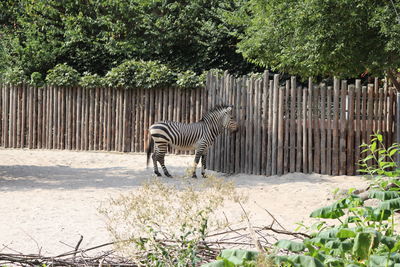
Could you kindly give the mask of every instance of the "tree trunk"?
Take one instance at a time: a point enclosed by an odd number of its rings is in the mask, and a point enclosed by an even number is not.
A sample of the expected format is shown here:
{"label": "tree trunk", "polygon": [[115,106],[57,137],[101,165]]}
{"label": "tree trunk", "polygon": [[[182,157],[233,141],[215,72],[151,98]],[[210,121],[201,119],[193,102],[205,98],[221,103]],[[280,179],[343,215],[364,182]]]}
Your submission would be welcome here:
{"label": "tree trunk", "polygon": [[390,79],[393,83],[393,84],[395,87],[398,93],[399,91],[400,93],[400,84],[398,80],[397,82],[397,72],[392,69],[389,69],[387,73],[388,73],[389,80]]}

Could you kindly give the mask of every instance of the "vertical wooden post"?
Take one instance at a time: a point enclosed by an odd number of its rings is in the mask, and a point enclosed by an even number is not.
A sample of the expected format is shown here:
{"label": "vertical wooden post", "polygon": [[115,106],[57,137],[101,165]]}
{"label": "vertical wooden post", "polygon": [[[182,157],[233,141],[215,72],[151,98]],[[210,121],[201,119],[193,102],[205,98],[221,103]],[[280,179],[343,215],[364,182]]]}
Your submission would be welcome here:
{"label": "vertical wooden post", "polygon": [[368,116],[367,121],[367,143],[370,143],[371,137],[371,136],[374,132],[373,133],[374,125],[374,115],[373,117],[374,111],[374,86],[373,84],[369,84],[368,87],[368,97],[367,112]]}
{"label": "vertical wooden post", "polygon": [[[272,142],[273,130],[272,132],[273,126],[273,108],[274,88],[274,82],[272,79],[270,82],[269,80],[268,97],[268,121],[267,130],[268,134],[267,145],[267,156],[266,161],[267,159],[266,168],[266,175],[268,176],[272,175],[272,160],[273,162],[272,155]],[[275,77],[274,75],[274,79],[275,81]]]}
{"label": "vertical wooden post", "polygon": [[[42,100],[43,100],[42,96],[43,92],[43,88],[39,88],[38,91],[38,121],[37,125],[38,131],[38,140],[37,144],[39,149],[43,148],[42,147],[42,133],[43,109],[43,104]],[[24,112],[23,120],[25,120],[26,116],[26,108],[24,103],[23,107],[23,114]],[[26,101],[26,88],[25,86],[24,97],[24,102]],[[23,129],[22,131],[25,136],[25,130]],[[25,121],[23,124],[23,127],[25,127]],[[24,146],[25,145],[21,146],[24,147]]]}
{"label": "vertical wooden post", "polygon": [[[293,173],[296,169],[296,136],[298,140],[298,133],[296,130],[296,102],[297,90],[296,81],[296,77],[292,76],[291,79],[290,103],[290,129],[285,129],[286,132],[289,132],[290,143],[289,145],[290,149],[289,158],[289,165],[290,167],[289,172]],[[300,113],[297,113],[297,117],[299,117]],[[299,105],[299,102],[297,102],[297,105]]]}
{"label": "vertical wooden post", "polygon": [[314,102],[312,106],[313,112],[313,117],[312,119],[313,123],[314,135],[314,172],[316,173],[320,173],[321,160],[320,133],[320,127],[321,127],[320,123],[319,104],[319,97],[320,87],[316,86],[313,86],[313,90]]}
{"label": "vertical wooden post", "polygon": [[247,101],[247,113],[246,142],[246,149],[248,153],[246,164],[246,169],[247,173],[252,173],[253,150],[252,146],[253,136],[253,104],[253,80],[254,79],[250,78],[246,80],[248,85],[247,88],[247,96],[248,94]]}
{"label": "vertical wooden post", "polygon": [[[396,109],[396,143],[400,144],[400,93],[398,92],[397,91],[396,100],[397,100],[396,103],[397,104]],[[400,164],[400,153],[396,153],[396,159],[397,165],[399,168]]]}
{"label": "vertical wooden post", "polygon": [[[263,76],[262,91],[262,123],[261,121],[262,127],[262,131],[261,135],[262,139],[261,148],[262,146],[261,163],[261,173],[262,175],[266,175],[266,171],[267,151],[268,129],[268,105],[269,87],[268,89],[269,83],[269,72],[265,71]],[[240,96],[237,97],[240,98]]]}
{"label": "vertical wooden post", "polygon": [[297,172],[301,172],[302,164],[302,145],[303,139],[302,124],[302,120],[304,120],[304,118],[302,115],[302,105],[304,105],[304,103],[302,103],[302,91],[303,91],[301,86],[300,86],[298,87],[297,88],[297,116],[296,120],[297,124],[296,137],[297,135],[296,149],[297,153],[296,162],[296,167],[295,171]]}
{"label": "vertical wooden post", "polygon": [[[314,158],[313,158],[315,146],[313,138],[313,132],[314,122],[313,124],[314,114],[313,110],[314,104],[314,96],[312,79],[310,78],[309,77],[308,88],[308,156],[308,169],[310,173],[315,171],[314,170],[314,166],[313,161],[314,163]],[[314,148],[313,150],[313,146],[314,144]]]}
{"label": "vertical wooden post", "polygon": [[340,141],[339,146],[340,150],[339,159],[339,174],[341,175],[345,175],[347,166],[346,161],[347,161],[346,156],[346,145],[347,127],[346,108],[347,86],[347,81],[343,80],[341,86],[341,93],[340,124]]}
{"label": "vertical wooden post", "polygon": [[311,169],[309,168],[308,159],[308,152],[309,154],[308,147],[308,128],[307,130],[308,124],[308,112],[307,108],[308,102],[308,89],[306,88],[302,88],[303,95],[302,108],[302,113],[303,121],[302,119],[303,138],[302,147],[303,151],[302,155],[303,163],[303,172],[306,173],[310,173]]}
{"label": "vertical wooden post", "polygon": [[397,89],[393,88],[389,88],[389,94],[388,113],[388,144],[391,145],[391,144],[396,141],[394,139],[397,137],[395,136],[394,117],[395,114],[392,114],[396,111],[394,110],[395,106],[395,90]]}
{"label": "vertical wooden post", "polygon": [[285,86],[285,91],[283,103],[284,108],[282,116],[283,124],[283,133],[284,137],[283,144],[283,174],[287,174],[289,172],[290,168],[289,163],[290,165],[290,148],[291,150],[289,139],[293,139],[294,138],[289,138],[289,134],[293,134],[295,133],[291,132],[290,126],[292,125],[292,117],[294,114],[292,111],[290,102],[289,102],[291,90],[290,85],[291,87],[291,83],[287,80],[286,79]]}
{"label": "vertical wooden post", "polygon": [[283,154],[284,134],[284,103],[285,87],[280,87],[279,90],[278,114],[278,132],[277,163],[277,175],[282,175],[283,173]]}
{"label": "vertical wooden post", "polygon": [[355,118],[355,129],[356,127],[355,134],[355,143],[354,141],[355,147],[355,162],[358,163],[360,159],[360,146],[362,141],[361,138],[361,110],[361,80],[357,79],[355,83],[355,92],[356,96],[355,103],[355,113],[356,111]]}
{"label": "vertical wooden post", "polygon": [[[240,118],[241,124],[241,149],[242,153],[241,158],[241,172],[245,172],[246,170],[246,161],[248,153],[246,145],[247,131],[246,127],[248,122],[244,119],[247,117],[247,89],[246,82],[247,84],[247,79],[245,76],[241,78],[240,84],[240,88],[242,97],[241,100],[241,114]],[[211,93],[210,91],[209,94]]]}
{"label": "vertical wooden post", "polygon": [[327,122],[326,126],[327,130],[327,136],[326,145],[327,149],[326,162],[326,173],[329,175],[333,174],[332,173],[332,119],[333,115],[332,108],[332,86],[328,86],[327,89]]}
{"label": "vertical wooden post", "polygon": [[338,175],[339,173],[339,130],[338,126],[339,116],[339,103],[340,87],[340,83],[339,79],[335,77],[334,80],[334,94],[333,101],[334,99],[333,116],[333,131],[332,158],[332,175]]}
{"label": "vertical wooden post", "polygon": [[[112,90],[113,89],[109,88],[107,90],[107,126],[106,133],[107,147],[107,151],[111,151],[112,148],[111,143],[112,125]],[[141,121],[142,123],[142,120]]]}
{"label": "vertical wooden post", "polygon": [[277,165],[278,143],[278,119],[279,89],[279,74],[275,74],[274,76],[273,87],[273,99],[272,128],[272,150],[271,163],[272,161],[271,168],[271,174],[276,176],[277,172]]}
{"label": "vertical wooden post", "polygon": [[347,146],[347,175],[354,175],[355,171],[354,152],[355,152],[354,143],[354,111],[355,113],[354,104],[354,85],[350,85],[348,88],[349,92],[349,98],[348,96],[349,101],[348,108],[348,125]]}
{"label": "vertical wooden post", "polygon": [[326,114],[327,107],[326,106],[326,86],[327,85],[323,84],[319,87],[321,94],[320,93],[321,97],[320,107],[321,115],[319,119],[320,121],[320,145],[321,159],[321,163],[320,170],[322,174],[327,174],[327,165],[331,163],[327,163],[326,156],[327,155],[326,150],[327,145],[326,144]]}

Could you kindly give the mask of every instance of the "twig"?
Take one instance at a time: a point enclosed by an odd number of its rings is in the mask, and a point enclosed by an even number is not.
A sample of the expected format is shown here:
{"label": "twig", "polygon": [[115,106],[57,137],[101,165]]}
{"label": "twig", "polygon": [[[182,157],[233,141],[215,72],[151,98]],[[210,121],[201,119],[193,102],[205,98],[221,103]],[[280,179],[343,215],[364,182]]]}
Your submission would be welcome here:
{"label": "twig", "polygon": [[75,258],[80,245],[83,239],[83,235],[80,235],[80,238],[76,246],[75,247],[75,252],[73,256],[73,260],[75,263]]}
{"label": "twig", "polygon": [[288,230],[286,228],[282,226],[279,222],[267,209],[262,207],[256,202],[254,202],[256,205],[263,209],[270,215],[273,220],[270,226],[271,228],[275,222],[284,230]]}
{"label": "twig", "polygon": [[258,251],[262,253],[264,251],[258,238],[257,237],[255,232],[250,222],[250,220],[247,214],[240,201],[238,202],[245,215],[247,220],[250,233],[251,233],[254,244]]}
{"label": "twig", "polygon": [[289,235],[294,236],[294,237],[303,239],[304,238],[311,238],[311,236],[307,234],[299,232],[292,232],[284,230],[280,230],[269,227],[265,227],[262,229],[267,230],[269,230],[276,233],[281,234]]}

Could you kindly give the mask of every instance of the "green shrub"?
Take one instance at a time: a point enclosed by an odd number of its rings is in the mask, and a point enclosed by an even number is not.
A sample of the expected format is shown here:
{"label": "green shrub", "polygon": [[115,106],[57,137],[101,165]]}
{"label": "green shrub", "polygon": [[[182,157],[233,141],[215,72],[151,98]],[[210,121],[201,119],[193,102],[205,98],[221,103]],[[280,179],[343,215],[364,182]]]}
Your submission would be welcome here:
{"label": "green shrub", "polygon": [[183,72],[177,73],[177,79],[176,84],[181,88],[196,88],[203,87],[205,84],[205,78],[206,78],[205,74],[199,75],[197,75],[194,71],[188,70]]}
{"label": "green shrub", "polygon": [[81,78],[80,77],[79,85],[86,88],[95,88],[104,87],[104,78],[101,77],[97,74],[92,74],[88,72],[85,72]]}
{"label": "green shrub", "polygon": [[[276,262],[280,264],[284,263],[288,266],[297,266],[302,263],[306,266],[398,266],[400,262],[400,237],[395,231],[395,212],[400,210],[400,194],[399,169],[393,157],[398,153],[399,144],[394,144],[388,148],[384,147],[382,135],[376,134],[372,136],[371,143],[362,145],[365,156],[360,160],[361,172],[367,173],[373,179],[366,196],[353,195],[354,189],[349,190],[348,196],[335,202],[328,206],[320,208],[312,212],[310,216],[315,218],[337,220],[336,224],[330,225],[325,221],[318,223],[311,234],[311,238],[307,238],[300,243],[292,241],[284,240],[277,242],[276,246],[297,255],[275,257]],[[374,199],[375,204],[373,206],[366,204],[364,199]]]}
{"label": "green shrub", "polygon": [[44,85],[44,81],[41,73],[37,72],[33,72],[30,77],[30,79],[29,84],[34,86],[41,87]]}
{"label": "green shrub", "polygon": [[[382,135],[376,134],[372,136],[371,143],[362,145],[365,156],[360,160],[361,172],[367,173],[373,180],[366,195],[355,195],[355,189],[349,189],[347,196],[327,206],[319,208],[313,211],[309,217],[322,219],[312,226],[305,228],[310,236],[302,240],[279,240],[275,245],[277,250],[266,258],[274,261],[277,266],[308,266],[321,267],[348,266],[379,267],[388,266],[392,267],[400,266],[400,236],[395,230],[396,212],[400,211],[400,186],[399,177],[400,171],[393,156],[399,153],[399,144],[393,144],[387,149],[384,145]],[[220,255],[219,260],[205,266],[225,267],[232,266],[259,266],[253,263],[256,258],[255,252],[251,253],[246,252],[246,257],[233,257],[229,251]],[[366,199],[372,199],[373,205],[366,203]],[[250,262],[244,262],[243,258]],[[241,252],[237,250],[233,253]]]}
{"label": "green shrub", "polygon": [[167,66],[157,61],[143,61],[129,60],[116,67],[112,69],[106,74],[105,79],[107,86],[113,87],[136,88],[152,88],[164,86],[173,84],[175,80],[175,75],[173,71]]}
{"label": "green shrub", "polygon": [[239,193],[232,182],[228,182],[210,175],[207,179],[195,184],[189,183],[183,179],[173,184],[166,184],[158,179],[151,179],[136,191],[126,195],[122,195],[103,204],[99,211],[105,216],[108,229],[116,241],[116,249],[131,257],[134,262],[141,266],[175,267],[180,266],[197,266],[202,261],[198,254],[200,250],[205,249],[203,241],[211,231],[226,227],[227,222],[220,216],[216,216],[221,210],[225,201],[245,201],[246,197]]}
{"label": "green shrub", "polygon": [[224,70],[220,69],[211,69],[206,72],[209,72],[215,76],[220,77],[222,77],[224,74]]}
{"label": "green shrub", "polygon": [[22,84],[22,83],[27,81],[28,79],[24,71],[19,67],[15,67],[13,68],[9,68],[2,72],[0,77],[2,82],[4,83],[18,85]]}
{"label": "green shrub", "polygon": [[63,64],[57,64],[54,68],[49,70],[47,74],[46,81],[49,84],[59,86],[74,86],[78,84],[80,76],[78,72],[73,68],[65,63]]}

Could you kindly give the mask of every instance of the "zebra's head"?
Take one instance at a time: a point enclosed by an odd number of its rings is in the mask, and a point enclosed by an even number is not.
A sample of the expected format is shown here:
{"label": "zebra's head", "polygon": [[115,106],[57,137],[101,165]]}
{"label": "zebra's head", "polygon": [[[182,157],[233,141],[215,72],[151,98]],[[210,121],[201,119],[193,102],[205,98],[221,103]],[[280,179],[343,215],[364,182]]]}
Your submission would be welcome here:
{"label": "zebra's head", "polygon": [[235,120],[234,119],[232,115],[232,111],[233,107],[231,106],[227,106],[225,109],[225,114],[224,112],[222,123],[223,123],[223,127],[227,129],[231,132],[233,133],[238,131],[238,122]]}
{"label": "zebra's head", "polygon": [[227,129],[231,132],[233,133],[237,131],[238,131],[238,123],[233,117],[232,113],[233,107],[231,106],[216,106],[206,114],[203,118],[204,121],[206,121],[218,124],[223,128]]}

